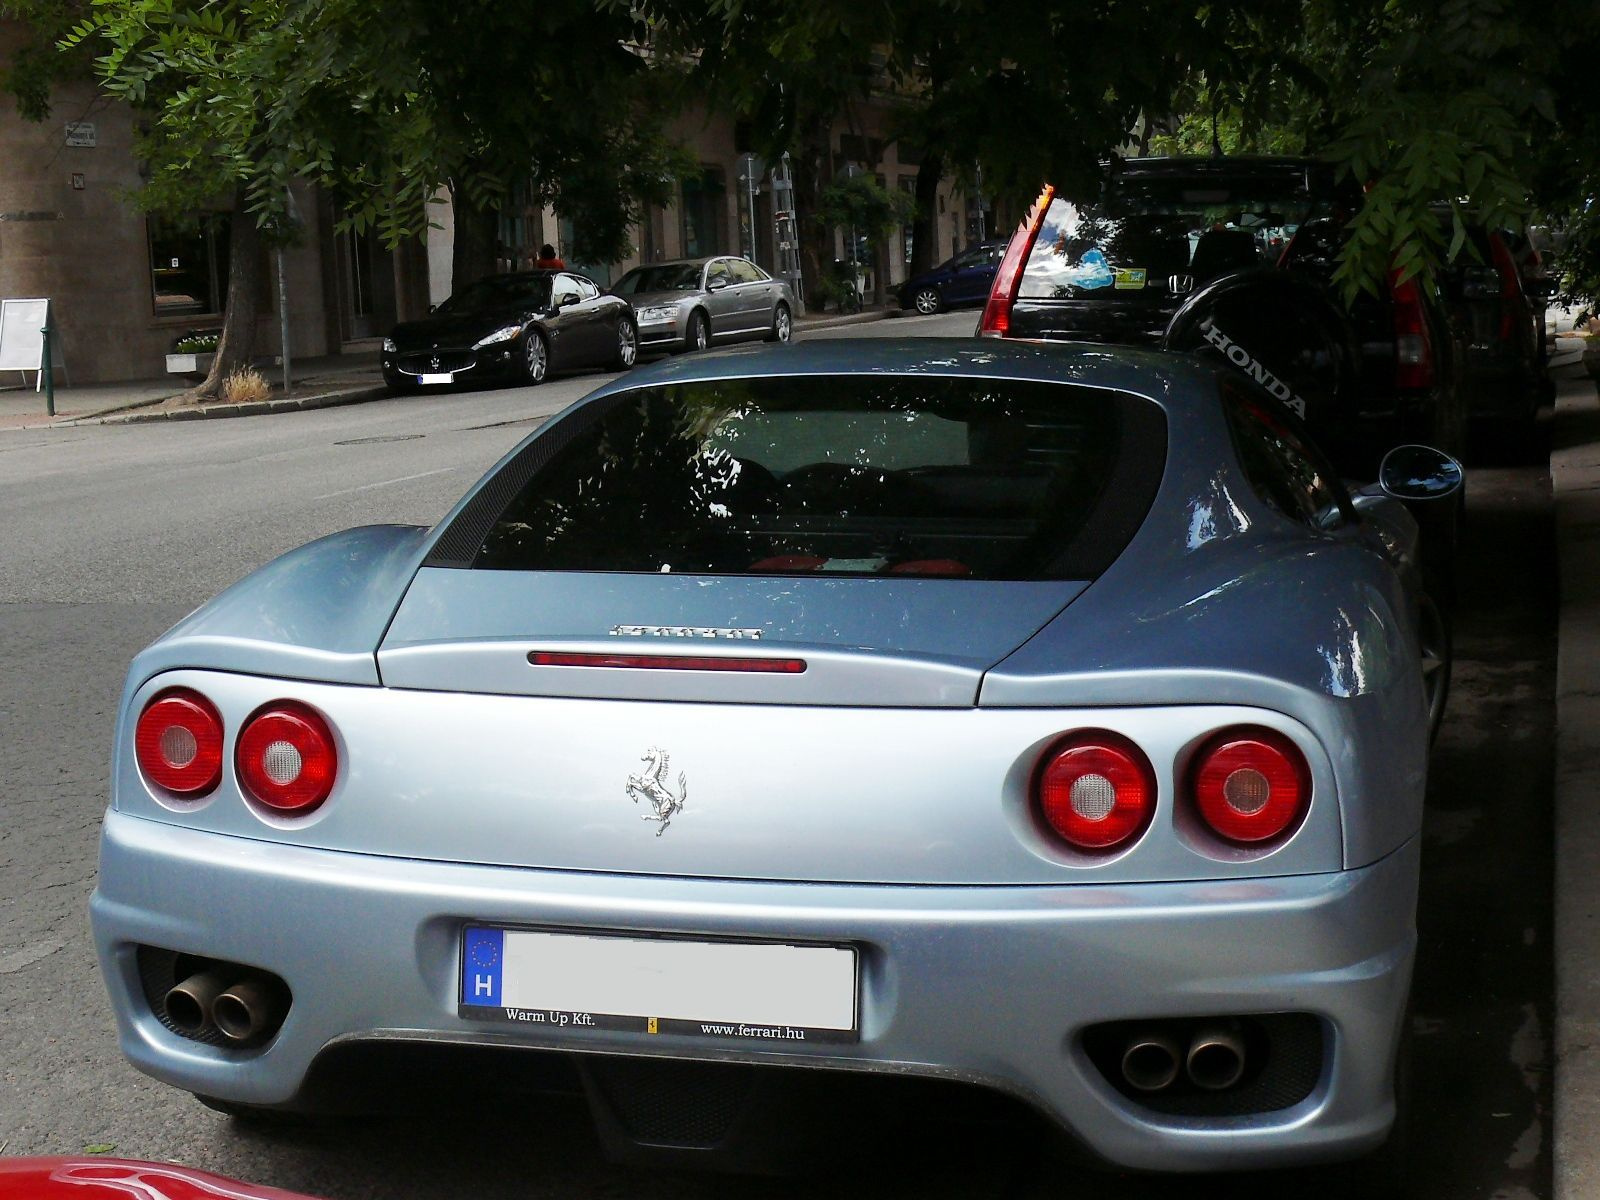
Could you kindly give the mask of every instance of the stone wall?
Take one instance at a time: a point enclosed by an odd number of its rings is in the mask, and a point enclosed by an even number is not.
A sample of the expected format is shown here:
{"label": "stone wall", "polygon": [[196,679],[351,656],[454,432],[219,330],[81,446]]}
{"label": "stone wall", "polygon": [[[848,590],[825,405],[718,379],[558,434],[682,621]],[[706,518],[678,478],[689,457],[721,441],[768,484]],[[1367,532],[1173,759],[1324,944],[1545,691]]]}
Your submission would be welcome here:
{"label": "stone wall", "polygon": [[[158,378],[173,339],[188,329],[220,325],[220,314],[157,315],[155,308],[146,218],[134,208],[128,196],[142,183],[133,150],[133,113],[99,93],[91,81],[62,86],[53,97],[53,115],[42,124],[23,120],[10,96],[0,96],[0,297],[49,297],[70,384]],[[287,292],[290,299],[292,352],[298,357],[328,353],[322,277],[317,247],[317,206],[302,194],[298,207],[309,223],[302,244],[286,253]],[[276,354],[278,341],[276,264],[268,259],[262,275],[268,281],[257,348],[261,354]],[[0,21],[0,60],[7,59],[24,34],[16,23]],[[88,140],[86,126],[93,125],[93,145],[68,145],[67,124],[79,125],[77,140]],[[17,376],[7,376],[0,385],[17,383]]]}

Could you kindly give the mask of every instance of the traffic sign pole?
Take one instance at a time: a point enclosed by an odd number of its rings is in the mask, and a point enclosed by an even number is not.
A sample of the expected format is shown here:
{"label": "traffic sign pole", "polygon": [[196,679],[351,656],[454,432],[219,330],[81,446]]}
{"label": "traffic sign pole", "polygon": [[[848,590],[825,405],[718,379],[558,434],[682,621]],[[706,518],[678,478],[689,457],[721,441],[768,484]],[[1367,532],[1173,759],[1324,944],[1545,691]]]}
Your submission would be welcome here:
{"label": "traffic sign pole", "polygon": [[41,331],[43,338],[41,369],[44,377],[47,408],[47,415],[52,416],[56,415],[54,396],[52,353],[52,336],[53,328],[47,311],[46,322]]}

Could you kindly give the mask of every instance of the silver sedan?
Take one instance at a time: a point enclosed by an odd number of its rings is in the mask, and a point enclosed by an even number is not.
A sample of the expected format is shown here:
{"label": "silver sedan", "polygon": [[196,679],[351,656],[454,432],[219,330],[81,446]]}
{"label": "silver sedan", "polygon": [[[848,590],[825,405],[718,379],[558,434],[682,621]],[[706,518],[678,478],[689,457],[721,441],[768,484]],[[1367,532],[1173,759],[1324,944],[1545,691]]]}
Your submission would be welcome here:
{"label": "silver sedan", "polygon": [[729,256],[713,256],[642,265],[625,274],[611,290],[634,305],[641,350],[701,350],[716,342],[762,337],[767,341],[788,342],[792,335],[795,302],[788,283],[774,278],[747,259]]}

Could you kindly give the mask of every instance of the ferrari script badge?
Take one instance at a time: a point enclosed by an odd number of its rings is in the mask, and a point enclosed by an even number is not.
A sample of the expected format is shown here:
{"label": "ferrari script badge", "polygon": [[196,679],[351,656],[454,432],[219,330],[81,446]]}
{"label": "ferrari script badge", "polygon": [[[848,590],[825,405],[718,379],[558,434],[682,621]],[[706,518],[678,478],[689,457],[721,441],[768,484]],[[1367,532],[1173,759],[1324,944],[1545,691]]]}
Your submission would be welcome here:
{"label": "ferrari script badge", "polygon": [[685,774],[679,773],[676,795],[669,787],[666,778],[669,760],[668,753],[658,748],[650,748],[640,759],[649,765],[642,774],[630,774],[625,787],[626,793],[636,805],[643,798],[653,811],[641,813],[642,820],[659,822],[658,837],[664,832],[672,817],[683,808],[687,794]]}

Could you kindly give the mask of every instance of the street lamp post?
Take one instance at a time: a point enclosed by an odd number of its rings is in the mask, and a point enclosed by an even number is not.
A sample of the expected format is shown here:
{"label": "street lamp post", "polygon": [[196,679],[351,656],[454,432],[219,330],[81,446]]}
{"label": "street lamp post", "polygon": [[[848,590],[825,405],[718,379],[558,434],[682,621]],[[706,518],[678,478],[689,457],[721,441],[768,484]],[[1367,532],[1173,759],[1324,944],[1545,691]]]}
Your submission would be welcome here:
{"label": "street lamp post", "polygon": [[53,327],[47,307],[45,323],[41,331],[43,338],[41,366],[47,405],[47,416],[56,416],[54,396],[54,388],[52,354],[52,339]]}

